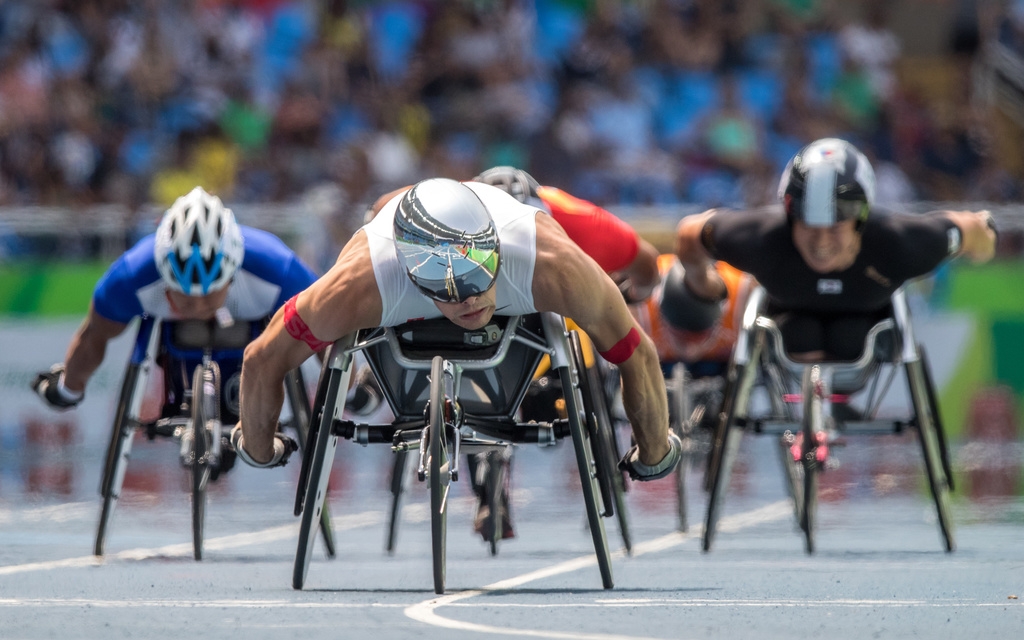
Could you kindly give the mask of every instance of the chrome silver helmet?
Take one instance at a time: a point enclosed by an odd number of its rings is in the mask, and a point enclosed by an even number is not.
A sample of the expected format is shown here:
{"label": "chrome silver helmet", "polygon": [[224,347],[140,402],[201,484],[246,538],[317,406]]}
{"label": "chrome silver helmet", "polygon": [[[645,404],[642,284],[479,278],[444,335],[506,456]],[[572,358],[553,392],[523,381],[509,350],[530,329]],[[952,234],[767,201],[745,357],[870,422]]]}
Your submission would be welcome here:
{"label": "chrome silver helmet", "polygon": [[470,297],[479,295],[490,289],[496,280],[500,265],[499,241],[493,221],[486,207],[470,188],[455,180],[434,178],[418,182],[402,197],[394,218],[394,232],[397,254],[411,280],[425,295],[442,302],[460,302]]}
{"label": "chrome silver helmet", "polygon": [[853,219],[860,225],[866,220],[874,200],[875,186],[875,175],[870,162],[855,146],[841,139],[827,138],[814,141],[802,149],[790,160],[780,180],[779,191],[788,219],[819,227],[830,226],[843,221]]}
{"label": "chrome silver helmet", "polygon": [[221,289],[229,283],[244,259],[244,238],[231,210],[225,207],[219,198],[206,192],[202,187],[195,187],[191,192],[178,198],[165,213],[156,231],[154,250],[154,256],[158,270],[169,287],[190,296],[202,296]]}

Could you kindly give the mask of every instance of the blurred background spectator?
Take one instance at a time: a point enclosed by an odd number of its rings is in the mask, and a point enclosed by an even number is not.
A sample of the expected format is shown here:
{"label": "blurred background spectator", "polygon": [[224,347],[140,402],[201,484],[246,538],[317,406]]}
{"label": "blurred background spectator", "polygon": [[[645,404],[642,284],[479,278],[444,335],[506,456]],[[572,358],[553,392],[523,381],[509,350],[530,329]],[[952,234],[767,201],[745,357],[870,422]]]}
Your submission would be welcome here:
{"label": "blurred background spectator", "polygon": [[1024,68],[1024,1],[975,3],[969,0],[872,0],[856,4],[820,0],[449,0],[5,0],[0,3],[0,205],[54,205],[74,208],[102,202],[121,204],[133,212],[150,203],[163,207],[198,183],[232,203],[307,202],[313,226],[325,224],[337,244],[358,224],[365,206],[382,192],[433,174],[465,179],[492,165],[511,164],[601,205],[697,203],[709,205],[758,205],[773,199],[778,174],[791,154],[813,138],[838,135],[857,143],[876,161],[883,201],[1021,198],[1020,148],[1004,141],[1020,138],[1021,120],[991,115],[999,106],[973,92],[987,42],[999,43]]}

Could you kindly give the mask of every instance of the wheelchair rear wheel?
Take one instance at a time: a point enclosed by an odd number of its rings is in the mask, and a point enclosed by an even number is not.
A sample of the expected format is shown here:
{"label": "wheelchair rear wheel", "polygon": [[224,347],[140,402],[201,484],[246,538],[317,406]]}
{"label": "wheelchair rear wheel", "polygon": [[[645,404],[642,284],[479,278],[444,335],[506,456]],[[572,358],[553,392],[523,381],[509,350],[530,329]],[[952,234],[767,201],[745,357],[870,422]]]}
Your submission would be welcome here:
{"label": "wheelchair rear wheel", "polygon": [[[304,456],[307,450],[306,443],[309,438],[311,413],[308,396],[301,368],[297,368],[287,374],[285,379],[286,393],[292,412],[294,427],[298,440],[298,444]],[[320,528],[328,558],[334,558],[336,553],[335,542],[331,518],[326,500],[321,516]]]}
{"label": "wheelchair rear wheel", "polygon": [[933,405],[927,389],[927,372],[924,368],[924,361],[920,360],[906,363],[906,373],[917,419],[918,435],[921,446],[931,493],[936,506],[938,521],[945,551],[950,552],[955,551],[955,543],[949,496],[950,490],[949,480],[943,465],[939,431],[940,426],[936,419],[937,406]]}
{"label": "wheelchair rear wheel", "polygon": [[451,461],[448,444],[448,418],[454,393],[452,376],[445,370],[443,357],[435,356],[432,362],[430,384],[429,431],[429,448],[430,457],[428,474],[430,486],[432,549],[434,589],[436,594],[443,594],[445,590],[446,562],[447,501],[451,479],[450,471]]}
{"label": "wheelchair rear wheel", "polygon": [[132,440],[135,430],[132,420],[133,407],[139,403],[135,400],[140,394],[140,366],[136,364],[129,364],[126,370],[113,423],[101,480],[100,493],[103,500],[99,522],[94,545],[94,555],[101,557],[104,553],[105,536],[120,494],[130,455]]}
{"label": "wheelchair rear wheel", "polygon": [[584,364],[577,349],[571,349],[571,366],[558,367],[562,385],[571,435],[573,441],[590,530],[592,535],[603,586],[606,590],[613,588],[613,584],[611,562],[606,533],[598,501],[600,493],[596,478],[593,446],[583,419],[584,412],[579,380],[585,373]]}
{"label": "wheelchair rear wheel", "polygon": [[[351,360],[343,371],[325,365],[319,384],[310,424],[310,435],[303,457],[298,491],[301,495],[296,497],[296,510],[302,515],[292,581],[293,588],[299,591],[303,588],[326,498],[326,493],[339,437],[332,433],[333,416],[344,409],[345,396],[341,389],[347,389],[351,368]],[[325,359],[326,364],[331,362],[332,347]]]}
{"label": "wheelchair rear wheel", "polygon": [[933,409],[931,414],[936,433],[943,470],[945,474],[949,492],[955,492],[954,479],[944,426],[931,372],[926,353],[923,345],[918,346],[923,376],[926,388],[929,405]]}
{"label": "wheelchair rear wheel", "polygon": [[706,487],[709,495],[705,518],[705,524],[702,540],[702,548],[706,553],[711,548],[722,508],[722,504],[742,436],[742,427],[738,424],[739,410],[746,411],[746,405],[753,382],[754,372],[750,364],[744,365],[732,364],[729,371],[720,413],[712,439],[705,477]]}
{"label": "wheelchair rear wheel", "polygon": [[[593,452],[596,475],[601,494],[603,507],[602,515],[607,518],[617,514],[620,531],[627,554],[631,551],[631,536],[628,519],[625,508],[625,484],[623,476],[619,470],[611,418],[596,367],[592,367],[579,370],[580,390],[587,429]],[[578,333],[574,331],[570,335],[574,357],[583,367],[585,362]]]}

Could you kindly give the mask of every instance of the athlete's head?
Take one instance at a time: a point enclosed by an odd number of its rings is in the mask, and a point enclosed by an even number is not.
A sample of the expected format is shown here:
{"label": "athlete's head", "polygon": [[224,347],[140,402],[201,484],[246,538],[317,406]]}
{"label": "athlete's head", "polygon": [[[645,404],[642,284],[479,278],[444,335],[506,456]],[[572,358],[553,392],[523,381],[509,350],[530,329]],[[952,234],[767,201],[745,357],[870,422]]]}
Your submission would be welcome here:
{"label": "athlete's head", "polygon": [[794,244],[808,266],[816,272],[825,273],[843,270],[851,266],[860,250],[860,231],[869,214],[874,197],[875,181],[873,169],[864,155],[851,144],[840,139],[828,138],[812,142],[797,153],[784,170],[779,187],[779,194],[792,229]]}
{"label": "athlete's head", "polygon": [[499,188],[510,194],[521,203],[544,208],[539,196],[540,183],[527,172],[508,165],[491,167],[472,179],[473,181],[488,184]]}
{"label": "athlete's head", "polygon": [[440,304],[460,306],[468,300],[484,297],[493,288],[500,266],[499,239],[491,216],[484,204],[470,188],[456,180],[433,178],[416,183],[402,198],[394,217],[394,232],[397,254],[411,280],[425,294]]}
{"label": "athlete's head", "polygon": [[873,169],[865,156],[853,145],[841,139],[827,138],[814,141],[799,151],[789,162],[781,177],[779,188],[779,196],[791,222],[801,222],[809,226],[826,227],[848,220],[854,220],[860,225],[867,217],[874,198],[875,180]]}
{"label": "athlete's head", "polygon": [[176,200],[163,216],[156,233],[154,255],[159,272],[171,291],[197,297],[223,290],[232,279],[244,256],[244,244],[242,234],[230,209],[226,209],[218,197],[209,194],[201,187],[196,187],[192,191]]}

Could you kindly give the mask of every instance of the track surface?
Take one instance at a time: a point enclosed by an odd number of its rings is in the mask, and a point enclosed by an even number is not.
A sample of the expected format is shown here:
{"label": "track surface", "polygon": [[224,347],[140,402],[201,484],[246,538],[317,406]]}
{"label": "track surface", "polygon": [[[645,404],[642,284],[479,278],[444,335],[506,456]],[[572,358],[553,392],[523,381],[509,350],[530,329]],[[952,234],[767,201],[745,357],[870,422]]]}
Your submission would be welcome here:
{"label": "track surface", "polygon": [[[959,491],[954,495],[958,550],[950,555],[942,551],[916,442],[888,437],[856,440],[837,453],[842,465],[824,476],[817,554],[807,557],[784,492],[781,472],[768,437],[746,437],[713,551],[699,551],[699,523],[686,534],[675,533],[674,490],[671,480],[633,487],[629,497],[635,544],[633,557],[614,556],[615,590],[601,589],[568,444],[544,450],[524,446],[516,455],[513,483],[516,538],[502,542],[496,558],[471,530],[474,505],[466,482],[455,483],[448,537],[448,595],[432,594],[427,489],[412,478],[396,553],[390,557],[383,552],[390,454],[386,447],[341,444],[330,498],[340,550],[333,561],[316,552],[304,592],[290,589],[298,522],[291,513],[298,464],[269,471],[237,467],[213,487],[208,504],[205,560],[192,560],[186,472],[177,465],[172,443],[137,441],[126,489],[113,520],[102,562],[89,556],[100,505],[97,493],[101,448],[89,442],[52,450],[0,454],[0,616],[3,638],[285,638],[476,638],[485,635],[544,638],[869,638],[1022,636],[1024,623],[1024,501],[1012,494],[1020,482],[1020,446],[1002,447],[998,456],[969,446],[957,449]],[[690,474],[690,522],[700,523],[705,503],[696,472]],[[615,548],[621,543],[615,523],[608,519],[609,540]]]}

